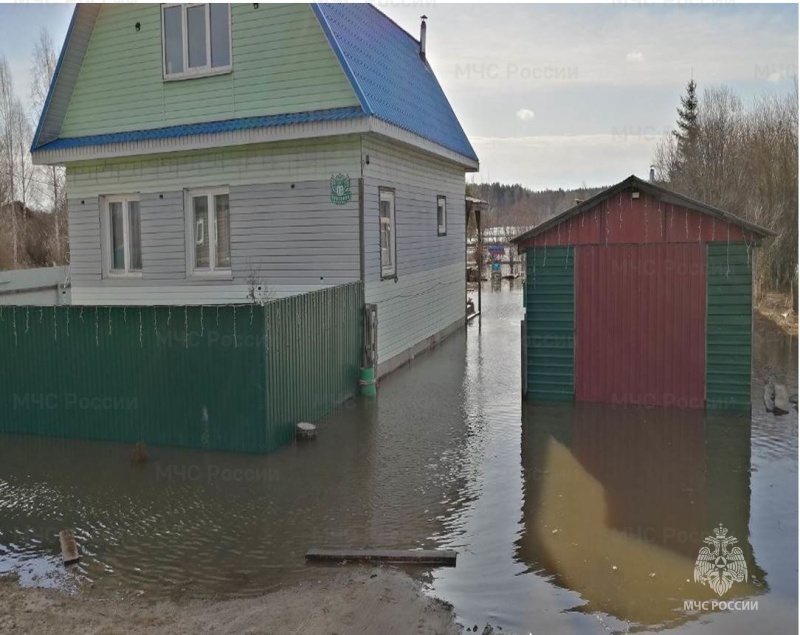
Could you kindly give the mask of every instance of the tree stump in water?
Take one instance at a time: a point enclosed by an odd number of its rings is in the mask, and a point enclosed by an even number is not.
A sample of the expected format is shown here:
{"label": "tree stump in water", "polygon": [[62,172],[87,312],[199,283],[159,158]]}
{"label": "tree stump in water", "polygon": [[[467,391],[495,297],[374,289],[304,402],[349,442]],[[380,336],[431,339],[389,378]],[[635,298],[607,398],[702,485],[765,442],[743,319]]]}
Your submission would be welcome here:
{"label": "tree stump in water", "polygon": [[316,426],[313,424],[305,422],[299,422],[296,427],[296,435],[299,440],[305,440],[314,439],[316,436]]}
{"label": "tree stump in water", "polygon": [[781,384],[775,384],[775,403],[773,412],[777,415],[787,414],[789,411],[789,399],[787,390],[785,385]]}
{"label": "tree stump in water", "polygon": [[73,532],[68,530],[62,530],[59,534],[60,545],[62,552],[62,559],[65,566],[78,562],[82,558],[79,554]]}

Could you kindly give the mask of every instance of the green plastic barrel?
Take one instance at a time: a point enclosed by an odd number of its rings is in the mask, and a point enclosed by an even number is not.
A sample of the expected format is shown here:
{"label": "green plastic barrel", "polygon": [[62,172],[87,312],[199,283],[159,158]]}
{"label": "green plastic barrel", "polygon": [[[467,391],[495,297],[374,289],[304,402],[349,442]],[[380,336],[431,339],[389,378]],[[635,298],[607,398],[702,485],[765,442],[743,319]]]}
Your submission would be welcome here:
{"label": "green plastic barrel", "polygon": [[376,385],[374,368],[365,368],[361,368],[361,377],[360,381],[361,389],[361,394],[365,396],[374,397],[376,394]]}

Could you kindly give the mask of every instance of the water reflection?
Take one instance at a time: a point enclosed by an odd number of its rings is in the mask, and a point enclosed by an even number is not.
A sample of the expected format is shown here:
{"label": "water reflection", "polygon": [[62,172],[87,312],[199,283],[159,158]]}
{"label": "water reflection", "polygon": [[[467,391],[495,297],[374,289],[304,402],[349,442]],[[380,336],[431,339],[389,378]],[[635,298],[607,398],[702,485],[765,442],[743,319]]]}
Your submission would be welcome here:
{"label": "water reflection", "polygon": [[747,584],[735,584],[725,599],[758,596],[766,586],[748,538],[750,507],[750,419],[706,416],[701,412],[588,405],[566,406],[536,405],[524,410],[522,429],[522,457],[525,468],[523,518],[525,529],[517,544],[517,557],[535,570],[551,575],[554,582],[579,593],[586,602],[579,610],[586,612],[602,612],[633,624],[655,626],[685,619],[683,599],[711,599],[717,596],[708,588],[693,582],[693,568],[704,537],[721,522],[745,553],[749,576]]}

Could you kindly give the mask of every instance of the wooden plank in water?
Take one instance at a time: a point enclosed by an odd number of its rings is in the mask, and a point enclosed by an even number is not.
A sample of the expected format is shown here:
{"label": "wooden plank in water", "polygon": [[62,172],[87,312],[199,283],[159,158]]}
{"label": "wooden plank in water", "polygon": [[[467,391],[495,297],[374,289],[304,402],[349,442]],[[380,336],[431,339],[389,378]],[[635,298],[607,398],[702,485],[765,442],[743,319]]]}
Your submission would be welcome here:
{"label": "wooden plank in water", "polygon": [[65,566],[78,562],[82,558],[79,554],[73,532],[67,530],[63,530],[59,532],[59,537],[62,553],[62,559]]}
{"label": "wooden plank in water", "polygon": [[450,550],[359,550],[337,549],[317,549],[313,548],[306,551],[306,561],[319,562],[327,561],[332,562],[352,561],[357,562],[379,562],[425,564],[433,564],[445,566],[456,566],[457,552]]}

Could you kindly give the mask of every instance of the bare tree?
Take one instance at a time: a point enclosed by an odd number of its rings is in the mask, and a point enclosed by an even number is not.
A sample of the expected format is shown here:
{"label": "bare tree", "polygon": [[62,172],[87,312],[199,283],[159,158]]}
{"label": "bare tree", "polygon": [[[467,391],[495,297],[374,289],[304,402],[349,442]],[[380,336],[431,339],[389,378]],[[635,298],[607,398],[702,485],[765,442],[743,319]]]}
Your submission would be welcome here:
{"label": "bare tree", "polygon": [[[31,84],[30,89],[33,111],[40,117],[54,76],[56,64],[56,55],[52,39],[48,31],[42,27],[34,49],[31,71]],[[52,196],[52,211],[54,215],[55,241],[55,257],[57,262],[63,262],[66,250],[62,235],[66,236],[66,232],[62,231],[66,213],[66,201],[64,195],[64,170],[55,166],[41,168],[42,181],[48,197]]]}
{"label": "bare tree", "polygon": [[17,221],[13,203],[15,199],[15,187],[14,170],[15,144],[14,105],[15,101],[12,76],[9,65],[5,56],[0,56],[0,148],[2,152],[2,177],[6,183],[5,190],[8,196],[4,201],[6,209],[10,210],[11,220],[12,266],[16,267],[18,260],[18,234]]}
{"label": "bare tree", "polygon": [[698,108],[696,137],[694,151],[689,157],[684,155],[672,134],[664,138],[657,146],[654,159],[658,179],[674,189],[775,231],[778,235],[765,243],[761,251],[758,284],[760,290],[772,289],[787,291],[796,279],[798,227],[798,98],[796,82],[794,92],[783,96],[766,95],[745,108],[737,95],[726,86],[705,90]]}

